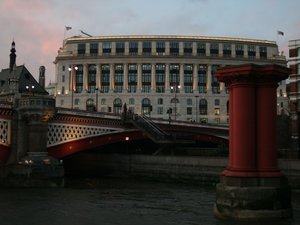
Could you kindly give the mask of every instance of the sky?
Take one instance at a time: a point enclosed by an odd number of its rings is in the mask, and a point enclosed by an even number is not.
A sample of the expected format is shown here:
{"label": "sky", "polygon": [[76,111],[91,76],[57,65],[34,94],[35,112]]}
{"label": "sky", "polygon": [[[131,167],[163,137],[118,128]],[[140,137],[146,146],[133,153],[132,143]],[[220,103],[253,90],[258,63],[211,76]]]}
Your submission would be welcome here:
{"label": "sky", "polygon": [[[82,35],[80,30],[94,36],[119,35],[186,35],[228,37],[249,38],[276,41],[280,49],[288,58],[288,40],[300,39],[300,0],[150,0],[28,0],[0,0],[0,69],[8,68],[9,62],[9,57],[12,40],[16,42],[17,65],[25,65],[37,79],[40,65],[46,66],[46,84],[55,81],[55,68],[54,62],[58,50],[62,45],[63,39],[75,35]],[[277,31],[283,31],[284,35],[277,35]],[[66,31],[65,26],[71,26],[71,30]]]}

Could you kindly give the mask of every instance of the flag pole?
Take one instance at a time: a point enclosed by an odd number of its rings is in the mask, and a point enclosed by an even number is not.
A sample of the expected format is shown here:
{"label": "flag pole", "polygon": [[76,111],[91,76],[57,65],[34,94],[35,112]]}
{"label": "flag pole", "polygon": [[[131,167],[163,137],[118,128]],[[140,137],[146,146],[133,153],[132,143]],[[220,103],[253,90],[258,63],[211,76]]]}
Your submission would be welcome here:
{"label": "flag pole", "polygon": [[284,36],[284,32],[279,30],[277,30],[277,34],[276,41],[278,48],[278,55],[280,55],[279,41],[279,36]]}
{"label": "flag pole", "polygon": [[63,44],[64,46],[64,40],[66,36],[66,33],[67,31],[72,29],[73,28],[69,26],[65,26],[64,33]]}

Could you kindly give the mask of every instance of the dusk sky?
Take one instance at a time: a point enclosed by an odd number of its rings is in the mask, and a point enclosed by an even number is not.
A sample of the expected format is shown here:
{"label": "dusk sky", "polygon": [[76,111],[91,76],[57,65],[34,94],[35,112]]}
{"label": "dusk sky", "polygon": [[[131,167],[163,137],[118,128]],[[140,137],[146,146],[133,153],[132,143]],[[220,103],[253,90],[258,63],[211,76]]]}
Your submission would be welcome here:
{"label": "dusk sky", "polygon": [[[284,51],[287,57],[289,40],[300,39],[300,0],[150,0],[39,0],[0,0],[0,69],[8,68],[9,62],[9,56],[12,39],[16,42],[17,65],[25,65],[37,79],[39,66],[44,65],[46,69],[46,82],[55,80],[54,62],[58,50],[62,44],[63,38],[81,34],[80,29],[93,36],[112,35],[190,35],[249,38],[278,41],[279,48]],[[283,31],[285,36],[278,36],[277,31]],[[73,27],[65,33],[65,26]]]}

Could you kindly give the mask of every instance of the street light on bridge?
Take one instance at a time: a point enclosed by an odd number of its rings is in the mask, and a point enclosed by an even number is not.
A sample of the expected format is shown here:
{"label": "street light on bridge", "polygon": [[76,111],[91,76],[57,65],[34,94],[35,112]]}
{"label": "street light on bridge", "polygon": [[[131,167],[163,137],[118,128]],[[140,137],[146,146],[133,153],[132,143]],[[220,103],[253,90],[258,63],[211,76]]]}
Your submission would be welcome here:
{"label": "street light on bridge", "polygon": [[197,100],[199,96],[200,95],[197,95],[195,96],[196,100],[196,122],[198,122],[198,100]]}
{"label": "street light on bridge", "polygon": [[73,73],[71,73],[75,70],[76,72],[78,69],[78,67],[76,66],[71,65],[71,67],[70,65],[68,69],[69,71],[69,79],[70,85],[68,86],[70,86],[69,90],[71,90],[71,109],[73,109],[73,105],[74,91],[74,86],[73,77]]}
{"label": "street light on bridge", "polygon": [[174,120],[176,121],[177,108],[176,107],[177,99],[176,95],[178,90],[180,89],[180,85],[174,85],[176,86],[171,86],[171,89],[174,93],[174,106],[175,104],[174,113]]}
{"label": "street light on bridge", "polygon": [[95,87],[96,95],[96,110],[94,111],[98,112],[98,90],[100,89],[96,88]]}

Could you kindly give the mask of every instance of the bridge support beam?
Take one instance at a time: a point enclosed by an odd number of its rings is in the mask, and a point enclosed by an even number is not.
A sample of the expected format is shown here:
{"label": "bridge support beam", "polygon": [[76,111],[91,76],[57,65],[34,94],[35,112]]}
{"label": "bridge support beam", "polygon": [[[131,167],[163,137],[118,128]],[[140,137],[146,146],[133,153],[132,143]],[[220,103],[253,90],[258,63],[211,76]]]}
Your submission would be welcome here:
{"label": "bridge support beam", "polygon": [[290,189],[286,178],[280,171],[277,166],[276,129],[276,93],[277,83],[282,80],[287,78],[290,70],[285,67],[277,65],[267,65],[263,66],[253,65],[244,65],[237,67],[226,67],[219,70],[215,75],[220,81],[225,83],[229,89],[230,101],[230,113],[229,111],[230,121],[229,136],[230,140],[229,161],[227,168],[222,172],[220,182],[217,186],[217,192],[214,210],[215,215],[219,218],[244,219],[260,219],[283,218],[291,217],[292,213],[290,197]]}

